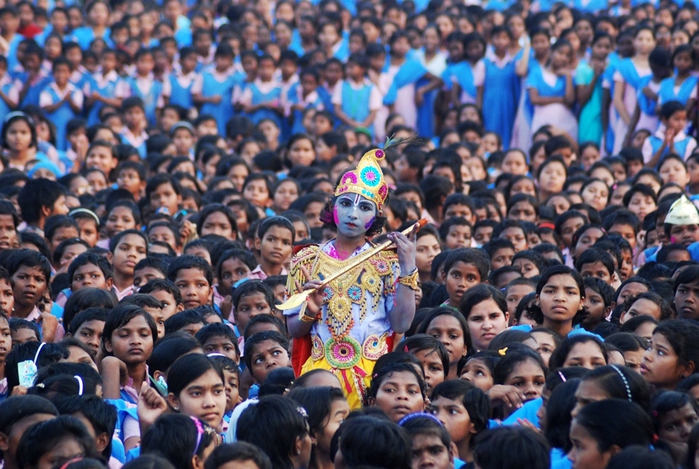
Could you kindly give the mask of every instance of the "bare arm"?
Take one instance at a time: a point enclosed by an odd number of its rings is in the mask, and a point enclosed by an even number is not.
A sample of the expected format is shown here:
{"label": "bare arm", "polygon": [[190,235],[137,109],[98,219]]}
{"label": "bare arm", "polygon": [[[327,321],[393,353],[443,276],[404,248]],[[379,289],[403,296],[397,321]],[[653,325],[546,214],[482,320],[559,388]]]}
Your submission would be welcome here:
{"label": "bare arm", "polygon": [[624,122],[627,124],[629,124],[631,120],[631,116],[629,116],[624,103],[624,99],[625,83],[616,81],[614,83],[614,92],[613,103],[615,108]]}
{"label": "bare arm", "polygon": [[566,83],[564,100],[564,104],[570,107],[575,103],[575,89],[573,84],[572,73],[566,73]]}
{"label": "bare arm", "polygon": [[550,97],[545,97],[539,96],[537,88],[529,88],[529,94],[531,103],[536,106],[541,106],[551,104],[560,103],[564,102],[563,98],[554,96]]}

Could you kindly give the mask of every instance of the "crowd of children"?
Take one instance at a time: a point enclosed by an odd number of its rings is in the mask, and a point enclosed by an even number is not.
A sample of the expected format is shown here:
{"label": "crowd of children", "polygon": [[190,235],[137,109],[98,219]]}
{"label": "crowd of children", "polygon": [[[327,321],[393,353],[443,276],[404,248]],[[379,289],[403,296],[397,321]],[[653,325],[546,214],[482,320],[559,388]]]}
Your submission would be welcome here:
{"label": "crowd of children", "polygon": [[[589,0],[375,1],[87,0],[83,2],[0,0],[0,453],[4,469],[564,469],[699,469],[699,112],[699,11],[694,3]],[[372,248],[385,241],[393,246],[378,253]]]}

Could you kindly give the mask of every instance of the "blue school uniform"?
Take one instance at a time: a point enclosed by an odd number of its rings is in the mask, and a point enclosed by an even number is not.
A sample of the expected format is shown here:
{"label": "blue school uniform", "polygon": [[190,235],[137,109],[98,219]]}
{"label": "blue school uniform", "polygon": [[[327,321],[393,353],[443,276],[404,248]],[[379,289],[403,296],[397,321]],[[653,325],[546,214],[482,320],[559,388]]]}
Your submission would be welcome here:
{"label": "blue school uniform", "polygon": [[[303,111],[294,110],[291,116],[291,124],[289,136],[298,133],[306,133],[308,131],[303,124]],[[293,105],[300,103],[299,94],[300,81],[292,85],[288,92],[288,101]],[[306,104],[306,109],[313,108],[318,110],[325,109],[325,105],[320,95],[320,88],[316,89],[317,99],[312,102]],[[282,136],[282,140],[287,139]]]}
{"label": "blue school uniform", "polygon": [[[531,70],[527,78],[527,88],[535,88],[538,92],[539,96],[548,97],[561,97],[565,96],[566,77],[558,77],[555,84],[552,86],[547,83],[544,79],[541,67],[536,67]],[[485,103],[484,104],[484,108],[486,108]]]}
{"label": "blue school uniform", "polygon": [[[389,106],[396,103],[398,91],[405,86],[414,85],[417,87],[419,82],[428,74],[428,71],[421,61],[414,59],[407,59],[400,67],[393,79],[392,83],[383,100],[383,104]],[[419,107],[416,111],[416,119],[419,120]],[[423,102],[423,108],[425,107]]]}
{"label": "blue school uniform", "polygon": [[[341,108],[344,114],[349,118],[358,122],[362,122],[366,120],[370,113],[369,107],[371,93],[373,85],[363,83],[362,87],[358,89],[354,89],[348,81],[343,81],[342,85],[342,97]],[[373,136],[373,122],[368,128]]]}
{"label": "blue school uniform", "polygon": [[686,105],[692,92],[697,86],[699,79],[697,76],[690,76],[682,82],[677,92],[675,92],[675,77],[667,78],[661,81],[660,89],[658,94],[660,103],[665,103],[669,101],[678,101],[684,105]]}
{"label": "blue school uniform", "polygon": [[484,92],[483,97],[483,109],[488,110],[484,114],[484,128],[488,131],[495,132],[501,137],[504,150],[509,149],[517,106],[517,96],[518,81],[515,69],[515,60],[512,59],[502,67],[498,66],[491,58],[485,57],[485,64],[486,68]]}
{"label": "blue school uniform", "polygon": [[[48,84],[53,80],[51,76],[44,76],[33,85],[31,85],[23,100],[20,102],[19,109],[29,105],[39,106],[41,92],[45,89]],[[18,77],[22,83],[27,83],[29,79],[29,72],[21,72]]]}
{"label": "blue school uniform", "polygon": [[17,48],[20,42],[26,38],[19,34],[15,34],[13,38],[9,42],[9,47],[7,57],[7,61],[8,67],[7,69],[11,71],[20,65],[19,61],[17,57]]}
{"label": "blue school uniform", "polygon": [[475,98],[477,95],[477,89],[474,78],[472,67],[468,61],[462,61],[460,62],[448,65],[442,75],[442,79],[447,90],[451,90],[454,81],[459,85],[463,92]]}
{"label": "blue school uniform", "polygon": [[[685,139],[678,141],[674,141],[674,152],[684,159],[687,146],[693,139],[691,136],[686,136]],[[649,137],[652,148],[652,154],[654,155],[659,150],[663,143],[663,139],[658,137],[654,135],[649,136]],[[662,158],[669,154],[669,147],[664,150],[661,156],[660,162]]]}
{"label": "blue school uniform", "polygon": [[[11,110],[7,103],[2,99],[0,99],[0,116],[6,116]],[[0,90],[7,96],[14,83],[10,82],[3,85],[0,88]],[[0,120],[0,131],[2,131],[3,124],[3,120]]]}
{"label": "blue school uniform", "polygon": [[[94,30],[88,26],[83,26],[76,29],[72,31],[72,40],[78,43],[82,50],[88,50],[93,40],[96,38]],[[106,28],[102,37],[106,43],[108,48],[113,48],[114,46],[113,42],[110,37],[111,33],[110,28]]]}
{"label": "blue school uniform", "polygon": [[[656,117],[655,109],[657,105],[657,101],[650,98],[641,91],[652,82],[652,75],[647,76],[643,77],[638,81],[637,96],[637,100],[639,108],[642,113],[652,117]],[[649,131],[653,131],[655,129],[648,129]]]}
{"label": "blue school uniform", "polygon": [[[50,113],[46,112],[47,118],[54,124],[56,132],[56,146],[58,150],[65,151],[67,148],[66,123],[70,120],[76,117],[76,113],[71,108],[69,102],[64,102],[60,107],[53,112]],[[51,104],[55,104],[61,101],[61,98],[53,87],[49,86],[46,89],[51,98]],[[74,90],[71,95],[76,92]]]}
{"label": "blue school uniform", "polygon": [[150,125],[155,126],[156,124],[156,113],[158,101],[162,93],[163,89],[162,83],[154,79],[152,81],[152,85],[149,90],[145,95],[143,92],[137,85],[137,80],[133,76],[126,79],[132,94],[132,96],[137,96],[143,100],[146,117]]}
{"label": "blue school uniform", "polygon": [[605,0],[591,0],[585,5],[582,0],[574,0],[573,7],[578,10],[590,13],[596,13],[605,10],[607,10],[609,1]]}
{"label": "blue school uniform", "polygon": [[[258,105],[271,102],[276,100],[278,101],[281,97],[281,86],[276,86],[267,92],[262,92],[254,82],[249,84],[249,87],[252,92],[252,105]],[[251,114],[250,117],[255,125],[264,119],[270,119],[274,121],[281,130],[281,119],[278,113],[269,109],[259,109]]]}
{"label": "blue school uniform", "polygon": [[231,101],[233,88],[236,84],[236,77],[232,74],[226,77],[223,82],[219,82],[215,77],[212,72],[207,71],[202,74],[203,81],[202,96],[207,97],[220,95],[223,98],[219,104],[207,103],[203,104],[201,108],[200,114],[210,114],[215,117],[218,125],[218,130],[220,135],[225,135],[226,124],[234,115],[233,109]]}
{"label": "blue school uniform", "polygon": [[169,79],[171,87],[171,94],[169,103],[179,105],[186,109],[192,109],[194,105],[192,97],[191,90],[194,80],[191,81],[187,87],[181,86],[177,78],[177,74],[173,72],[169,75]]}
{"label": "blue school uniform", "polygon": [[[89,77],[90,91],[96,91],[99,95],[107,97],[115,97],[116,88],[122,78],[117,75],[116,80],[109,80],[104,86],[100,86],[95,78],[90,75]],[[88,126],[91,126],[100,123],[99,114],[100,110],[104,107],[104,102],[96,101],[88,112],[87,121]]]}

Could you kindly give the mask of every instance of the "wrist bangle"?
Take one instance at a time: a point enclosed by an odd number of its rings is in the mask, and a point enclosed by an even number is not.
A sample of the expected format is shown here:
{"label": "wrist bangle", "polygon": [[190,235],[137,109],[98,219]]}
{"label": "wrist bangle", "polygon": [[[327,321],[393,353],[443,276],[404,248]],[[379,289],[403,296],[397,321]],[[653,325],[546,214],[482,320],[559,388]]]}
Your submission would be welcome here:
{"label": "wrist bangle", "polygon": [[419,276],[419,273],[416,267],[413,272],[405,276],[399,277],[398,282],[399,284],[404,285],[415,291],[419,290],[420,288],[418,280]]}
{"label": "wrist bangle", "polygon": [[312,323],[316,321],[317,317],[313,316],[306,315],[307,302],[304,302],[299,313],[299,321],[307,323]]}

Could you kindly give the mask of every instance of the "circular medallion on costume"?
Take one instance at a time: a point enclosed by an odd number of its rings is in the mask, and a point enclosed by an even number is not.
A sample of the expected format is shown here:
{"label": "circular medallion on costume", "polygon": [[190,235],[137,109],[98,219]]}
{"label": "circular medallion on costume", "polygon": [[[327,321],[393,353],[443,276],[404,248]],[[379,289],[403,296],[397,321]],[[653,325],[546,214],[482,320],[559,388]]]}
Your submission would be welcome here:
{"label": "circular medallion on costume", "polygon": [[363,355],[368,359],[372,360],[376,360],[387,353],[388,353],[388,346],[386,340],[375,334],[373,334],[368,336],[364,342],[363,347]]}
{"label": "circular medallion on costume", "polygon": [[383,150],[379,149],[377,151],[376,149],[375,156],[378,160],[379,159],[383,158],[384,156],[385,155]]}
{"label": "circular medallion on costume", "polygon": [[388,274],[390,270],[390,266],[388,262],[384,259],[379,258],[377,259],[371,259],[370,262],[375,268],[376,270],[380,275],[384,275]]}
{"label": "circular medallion on costume", "polygon": [[357,302],[361,300],[362,296],[362,290],[359,286],[355,285],[350,287],[347,291],[348,296],[353,302]]}
{"label": "circular medallion on costume", "polygon": [[334,295],[334,291],[331,288],[327,287],[323,289],[323,296],[324,302],[328,302]]}
{"label": "circular medallion on costume", "polygon": [[312,338],[312,345],[311,358],[314,360],[319,360],[323,358],[324,354],[324,345],[322,341],[319,336],[315,335]]}
{"label": "circular medallion on costume", "polygon": [[375,276],[368,274],[370,273],[365,272],[362,276],[361,282],[364,287],[371,290],[377,285],[378,281],[378,280]]}
{"label": "circular medallion on costume", "polygon": [[367,186],[372,187],[376,187],[379,183],[381,179],[380,175],[376,169],[372,167],[366,167],[361,171],[360,176],[362,180]]}
{"label": "circular medallion on costume", "polygon": [[338,318],[343,318],[351,313],[351,304],[350,300],[346,297],[341,296],[336,294],[330,301],[328,305],[329,310],[332,315]]}
{"label": "circular medallion on costume", "polygon": [[328,363],[335,368],[344,369],[350,368],[356,365],[361,358],[361,347],[359,343],[350,337],[346,337],[340,340],[330,339],[325,346],[325,352]]}

